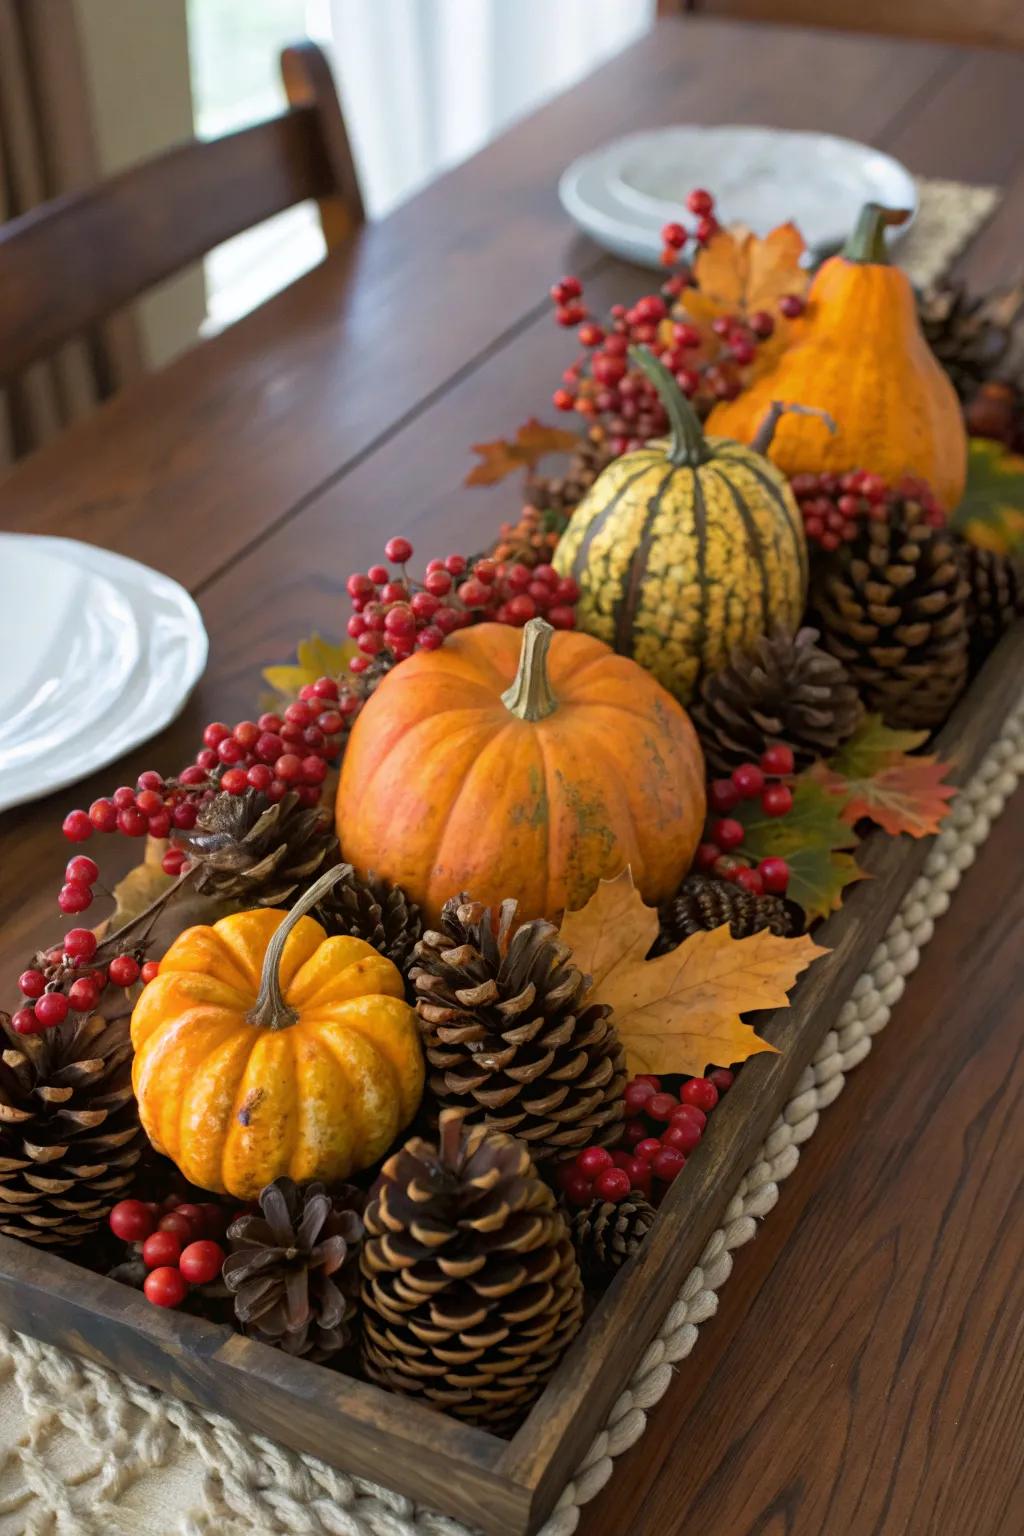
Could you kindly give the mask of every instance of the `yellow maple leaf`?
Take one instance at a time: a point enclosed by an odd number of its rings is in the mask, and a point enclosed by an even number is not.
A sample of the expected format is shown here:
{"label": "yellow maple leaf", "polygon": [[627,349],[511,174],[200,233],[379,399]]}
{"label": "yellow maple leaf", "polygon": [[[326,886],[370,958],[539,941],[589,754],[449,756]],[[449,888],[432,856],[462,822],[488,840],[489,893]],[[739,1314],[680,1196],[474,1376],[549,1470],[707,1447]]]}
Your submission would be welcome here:
{"label": "yellow maple leaf", "polygon": [[269,666],[263,670],[263,678],[277,693],[288,699],[295,698],[303,686],[316,682],[321,677],[338,677],[348,671],[348,662],[357,652],[356,643],[351,640],[335,644],[315,633],[309,639],[298,642],[296,663]]}
{"label": "yellow maple leaf", "polygon": [[828,953],[806,936],[785,939],[766,931],[736,941],[727,926],[690,936],[676,949],[651,961],[645,958],[659,929],[656,910],[645,905],[627,867],[615,880],[602,882],[583,909],[565,914],[559,936],[572,948],[574,964],[591,978],[590,999],[611,1006],[630,1072],[702,1074],[708,1066],[741,1062],[756,1053],[777,1050],[739,1017],[743,1012],[784,1006],[797,977],[816,957]]}

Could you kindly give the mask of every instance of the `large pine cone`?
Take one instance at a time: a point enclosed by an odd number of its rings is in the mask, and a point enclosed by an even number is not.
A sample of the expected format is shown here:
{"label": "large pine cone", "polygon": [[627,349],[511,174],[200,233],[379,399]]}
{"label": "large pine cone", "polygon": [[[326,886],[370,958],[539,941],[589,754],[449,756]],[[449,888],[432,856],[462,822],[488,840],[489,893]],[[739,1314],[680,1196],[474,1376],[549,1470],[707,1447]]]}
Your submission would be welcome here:
{"label": "large pine cone", "polygon": [[1019,617],[1024,616],[1024,566],[1013,558],[960,541],[955,547],[968,588],[967,603],[967,621],[970,637],[971,659],[974,666],[980,665],[995,646],[1003,634]]}
{"label": "large pine cone", "polygon": [[824,644],[847,668],[868,708],[879,711],[890,727],[932,728],[942,723],[967,683],[968,671],[967,585],[957,557],[955,536],[946,528],[933,528],[914,518],[909,502],[907,516],[894,513],[891,523],[868,523],[853,543],[844,547],[819,585],[816,598],[823,625]]}
{"label": "large pine cone", "polygon": [[970,399],[978,385],[992,378],[1007,355],[1014,337],[1014,326],[1024,304],[1024,283],[1004,292],[972,297],[962,283],[949,283],[926,292],[919,302],[919,317],[925,338],[964,401]]}
{"label": "large pine cone", "polygon": [[589,1289],[600,1290],[606,1286],[620,1267],[638,1250],[657,1216],[654,1207],[638,1192],[634,1191],[622,1201],[615,1203],[596,1200],[576,1210],[572,1215],[571,1233],[584,1280]]}
{"label": "large pine cone", "polygon": [[403,890],[369,871],[365,879],[359,878],[351,864],[343,866],[345,872],[314,910],[313,914],[330,935],[349,935],[361,938],[390,959],[404,973],[409,958],[422,933],[422,923],[418,906],[410,901]]}
{"label": "large pine cone", "polygon": [[796,932],[797,924],[790,908],[781,897],[770,894],[756,895],[729,881],[696,872],[685,879],[676,895],[658,908],[659,934],[650,952],[651,958],[669,952],[698,931],[710,931],[728,922],[733,939],[741,939],[766,930],[784,938]]}
{"label": "large pine cone", "polygon": [[490,910],[462,895],[448,901],[442,910],[441,932],[428,931],[416,946],[409,978],[417,993],[416,1007],[431,1073],[430,1090],[440,1107],[460,1107],[473,1120],[523,1138],[537,1163],[571,1154],[585,1145],[611,1143],[624,1116],[625,1057],[607,1007],[583,1004],[589,981],[571,963],[570,952],[551,923],[539,919],[516,926],[516,902],[502,902],[496,933]]}
{"label": "large pine cone", "polygon": [[251,789],[242,795],[218,794],[200,813],[193,830],[175,833],[175,841],[186,850],[191,867],[198,870],[193,887],[202,894],[250,905],[281,906],[301,887],[307,885],[317,873],[337,860],[337,837],[320,809],[302,807],[294,790],[272,804],[263,793]]}
{"label": "large pine cone", "polygon": [[438,1146],[415,1137],[386,1162],[372,1193],[365,1215],[367,1238],[362,1251],[363,1364],[370,1379],[474,1423],[501,1430],[512,1426],[538,1394],[581,1324],[583,1305],[581,1278],[567,1227],[550,1189],[537,1175],[523,1142],[478,1125],[465,1130],[457,1110],[441,1114]]}
{"label": "large pine cone", "polygon": [[34,1035],[16,1035],[7,1014],[0,1016],[0,1232],[43,1246],[71,1246],[94,1232],[126,1191],[146,1143],[131,1085],[132,1051],[127,1017],[109,1022],[97,1015]]}
{"label": "large pine cone", "polygon": [[363,1198],[353,1187],[341,1186],[332,1197],[320,1182],[299,1189],[291,1179],[283,1176],[260,1191],[260,1215],[243,1215],[227,1229],[231,1251],[224,1262],[223,1279],[234,1297],[235,1314],[247,1333],[288,1353],[322,1362],[335,1354],[348,1343],[358,1290],[358,1252],[364,1229],[358,1210]]}
{"label": "large pine cone", "polygon": [[752,654],[735,653],[728,667],[703,679],[700,699],[690,711],[708,764],[714,774],[726,776],[740,763],[756,761],[767,745],[781,741],[791,747],[799,766],[806,766],[818,756],[828,757],[854,732],[863,711],[856,686],[841,663],[817,645],[818,631],[804,627],[795,636],[781,630],[761,639]]}

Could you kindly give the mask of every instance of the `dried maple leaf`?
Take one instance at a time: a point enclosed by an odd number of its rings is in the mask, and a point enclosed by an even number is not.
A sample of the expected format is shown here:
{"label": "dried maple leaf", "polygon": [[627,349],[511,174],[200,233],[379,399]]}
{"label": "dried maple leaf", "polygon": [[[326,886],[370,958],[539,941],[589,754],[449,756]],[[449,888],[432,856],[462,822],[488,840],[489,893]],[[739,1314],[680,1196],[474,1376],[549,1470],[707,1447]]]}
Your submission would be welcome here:
{"label": "dried maple leaf", "polygon": [[1024,456],[1010,453],[1000,443],[972,437],[969,446],[967,483],[962,501],[952,516],[952,524],[968,542],[997,553],[1024,556]]}
{"label": "dried maple leaf", "polygon": [[591,999],[611,1006],[630,1072],[702,1074],[709,1065],[741,1062],[756,1053],[776,1050],[741,1019],[742,1012],[783,1006],[798,975],[823,951],[806,936],[786,940],[766,931],[741,940],[733,939],[728,926],[690,936],[676,950],[652,960],[645,959],[658,930],[657,912],[644,904],[627,867],[615,880],[601,882],[585,907],[564,915],[560,937],[572,947],[574,963],[591,977]]}
{"label": "dried maple leaf", "polygon": [[803,775],[793,783],[793,807],[784,817],[766,817],[757,801],[742,802],[733,814],[744,824],[745,834],[742,852],[754,862],[773,856],[785,858],[791,871],[787,895],[802,908],[810,921],[839,909],[846,886],[865,877],[849,850],[857,847],[858,837],[843,817],[841,803],[810,775]]}
{"label": "dried maple leaf", "polygon": [[853,736],[827,763],[816,764],[810,773],[823,788],[841,802],[841,818],[851,826],[861,819],[870,819],[891,835],[907,834],[919,838],[937,833],[957,790],[943,781],[947,765],[934,756],[912,756],[908,754],[926,740],[928,732],[902,732],[886,728],[880,715],[868,715]]}
{"label": "dried maple leaf", "polygon": [[562,429],[546,426],[532,418],[518,429],[514,441],[502,440],[472,445],[472,451],[482,459],[468,474],[465,481],[466,485],[487,485],[496,483],[518,469],[532,468],[547,454],[557,452],[570,452],[579,446],[581,441],[579,435]]}
{"label": "dried maple leaf", "polygon": [[810,274],[798,264],[805,249],[803,238],[792,223],[785,223],[763,238],[728,230],[719,231],[698,254],[692,270],[697,287],[684,290],[680,301],[692,318],[709,322],[721,314],[747,316],[760,309],[767,309],[774,314],[778,300],[785,295],[803,296],[807,288]]}

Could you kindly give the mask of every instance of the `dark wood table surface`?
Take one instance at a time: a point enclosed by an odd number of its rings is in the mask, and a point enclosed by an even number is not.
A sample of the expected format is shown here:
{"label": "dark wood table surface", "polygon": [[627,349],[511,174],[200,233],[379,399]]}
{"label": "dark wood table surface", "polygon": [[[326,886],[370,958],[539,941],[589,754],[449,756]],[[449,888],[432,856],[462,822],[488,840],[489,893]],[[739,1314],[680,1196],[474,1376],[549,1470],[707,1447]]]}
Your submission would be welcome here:
{"label": "dark wood table surface", "polygon": [[[0,528],[77,537],[143,560],[181,580],[198,599],[212,641],[208,670],[182,718],[153,743],[86,783],[0,818],[0,959],[10,975],[59,921],[54,898],[68,849],[58,830],[63,814],[153,765],[172,769],[188,759],[204,721],[252,714],[262,665],[285,658],[312,628],[336,636],[344,626],[343,578],[378,558],[386,536],[405,532],[423,557],[479,547],[518,505],[515,486],[465,490],[470,443],[506,434],[532,413],[554,420],[547,398],[567,357],[567,341],[550,320],[547,285],[565,270],[581,274],[594,305],[643,290],[651,281],[576,235],[557,203],[556,177],[571,157],[621,132],[682,120],[832,130],[890,150],[920,174],[1000,186],[1004,199],[959,266],[979,286],[1013,279],[1024,259],[1024,56],[691,18],[671,21],[432,186],[249,318],[111,403],[0,481]],[[1024,828],[1018,799],[968,875],[885,1035],[822,1124],[759,1239],[740,1253],[716,1315],[609,1487],[583,1515],[583,1536],[701,1532],[706,1536],[1017,1536],[1024,1528],[1024,1061],[1021,1050]]]}

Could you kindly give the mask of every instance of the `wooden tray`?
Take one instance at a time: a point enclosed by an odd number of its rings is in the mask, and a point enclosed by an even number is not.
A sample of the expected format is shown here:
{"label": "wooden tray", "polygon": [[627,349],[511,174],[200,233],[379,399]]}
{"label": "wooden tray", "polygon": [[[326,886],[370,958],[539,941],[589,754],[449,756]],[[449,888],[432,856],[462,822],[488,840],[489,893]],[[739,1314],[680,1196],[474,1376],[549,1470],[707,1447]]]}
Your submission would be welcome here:
{"label": "wooden tray", "polygon": [[[931,842],[875,834],[860,845],[860,862],[872,877],[851,887],[842,909],[814,934],[831,952],[800,979],[791,1007],[777,1012],[761,1031],[783,1054],[752,1057],[713,1118],[711,1129],[671,1187],[643,1247],[606,1292],[522,1427],[509,1442],[362,1382],[271,1349],[217,1324],[152,1306],[130,1288],[9,1237],[0,1237],[0,1319],[5,1325],[225,1415],[260,1433],[364,1478],[387,1484],[428,1507],[452,1514],[493,1536],[529,1536],[547,1517],[700,1254],[768,1130],[838,1014],[927,856]],[[949,777],[959,785],[970,779],[1018,698],[1024,679],[1024,622],[1004,638],[938,738],[938,750],[952,765]]]}

